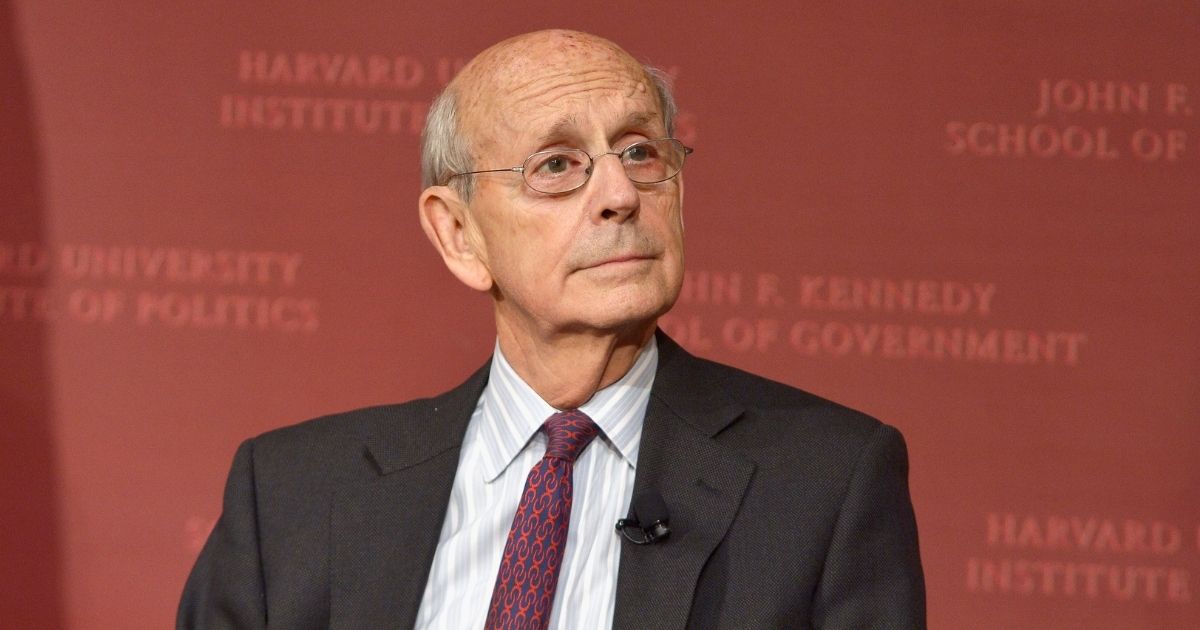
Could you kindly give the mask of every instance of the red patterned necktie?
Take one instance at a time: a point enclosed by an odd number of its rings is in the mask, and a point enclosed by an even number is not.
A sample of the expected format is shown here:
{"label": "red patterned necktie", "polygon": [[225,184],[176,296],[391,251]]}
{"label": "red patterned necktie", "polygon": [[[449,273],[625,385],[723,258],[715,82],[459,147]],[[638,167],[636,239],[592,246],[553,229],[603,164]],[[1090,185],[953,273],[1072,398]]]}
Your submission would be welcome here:
{"label": "red patterned necktie", "polygon": [[577,410],[555,413],[542,425],[549,442],[544,457],[530,470],[507,540],[493,592],[485,627],[489,630],[541,630],[548,626],[558,581],[559,571],[565,548],[572,503],[572,471],[575,460],[600,430],[588,416]]}

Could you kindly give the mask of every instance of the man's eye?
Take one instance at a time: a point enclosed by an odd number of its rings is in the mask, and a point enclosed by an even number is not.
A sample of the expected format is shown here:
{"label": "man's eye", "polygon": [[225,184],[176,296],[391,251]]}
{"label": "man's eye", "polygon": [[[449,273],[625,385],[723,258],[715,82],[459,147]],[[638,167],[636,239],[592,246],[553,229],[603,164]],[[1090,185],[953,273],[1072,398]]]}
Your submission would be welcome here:
{"label": "man's eye", "polygon": [[639,162],[654,158],[653,153],[650,148],[644,145],[636,145],[630,147],[625,150],[625,159],[634,162]]}
{"label": "man's eye", "polygon": [[540,160],[535,170],[537,174],[548,175],[562,174],[572,169],[576,161],[571,156],[564,154],[550,154]]}

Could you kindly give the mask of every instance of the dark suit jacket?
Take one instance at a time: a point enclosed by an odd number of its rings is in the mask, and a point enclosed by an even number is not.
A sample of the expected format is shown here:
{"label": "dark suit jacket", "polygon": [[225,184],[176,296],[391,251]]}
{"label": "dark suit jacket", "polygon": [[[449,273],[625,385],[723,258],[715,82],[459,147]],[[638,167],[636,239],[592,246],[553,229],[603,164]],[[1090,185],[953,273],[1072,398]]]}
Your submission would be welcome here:
{"label": "dark suit jacket", "polygon": [[[660,332],[660,359],[645,419],[634,492],[657,489],[670,511],[671,537],[651,547],[622,543],[614,624],[615,628],[924,628],[924,586],[907,480],[907,456],[899,432],[869,417],[791,387],[691,356]],[[456,389],[435,398],[347,412],[274,431],[243,443],[235,456],[220,517],[187,582],[177,618],[179,628],[396,628],[413,626],[438,541],[465,429],[489,374],[487,364]]]}

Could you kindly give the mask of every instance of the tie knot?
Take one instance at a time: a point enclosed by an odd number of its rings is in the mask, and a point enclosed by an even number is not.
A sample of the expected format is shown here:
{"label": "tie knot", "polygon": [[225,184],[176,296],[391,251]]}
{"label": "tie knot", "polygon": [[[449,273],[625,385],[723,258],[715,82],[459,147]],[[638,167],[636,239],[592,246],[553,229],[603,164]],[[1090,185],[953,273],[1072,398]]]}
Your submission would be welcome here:
{"label": "tie knot", "polygon": [[548,438],[548,444],[545,456],[562,459],[573,463],[586,447],[599,433],[599,427],[585,414],[577,410],[570,410],[553,414],[544,424],[543,428]]}

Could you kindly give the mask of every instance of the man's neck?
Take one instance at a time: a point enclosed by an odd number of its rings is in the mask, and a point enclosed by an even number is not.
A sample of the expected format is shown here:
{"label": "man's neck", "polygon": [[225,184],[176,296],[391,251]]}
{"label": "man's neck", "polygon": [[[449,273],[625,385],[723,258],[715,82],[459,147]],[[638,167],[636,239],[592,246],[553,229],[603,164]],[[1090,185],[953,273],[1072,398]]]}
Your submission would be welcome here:
{"label": "man's neck", "polygon": [[557,409],[574,409],[585,403],[599,390],[617,381],[631,369],[642,349],[654,334],[655,322],[649,322],[623,332],[532,335],[523,330],[518,331],[498,321],[497,330],[500,349],[513,369],[542,399]]}

